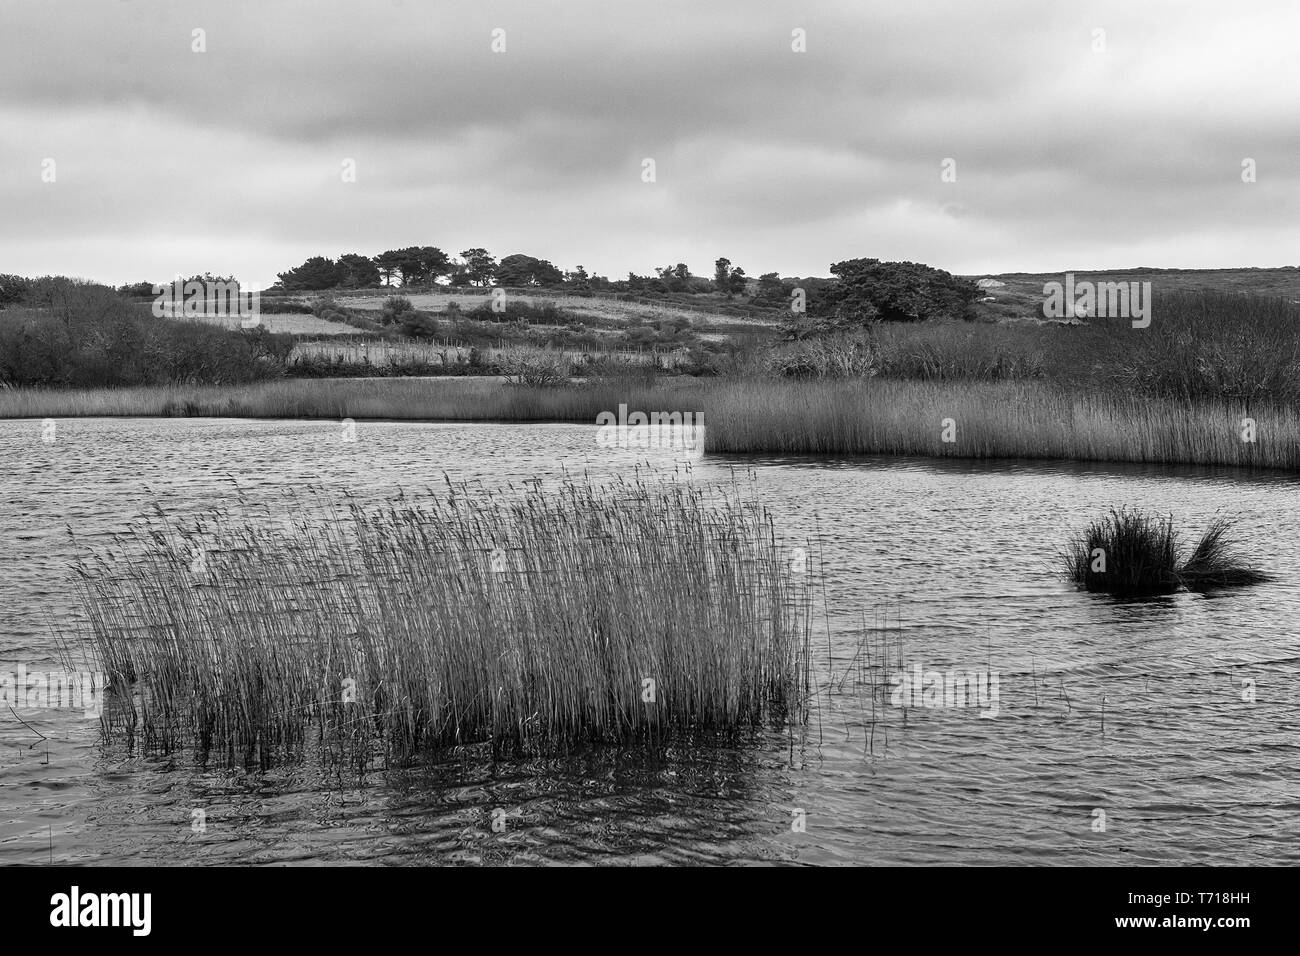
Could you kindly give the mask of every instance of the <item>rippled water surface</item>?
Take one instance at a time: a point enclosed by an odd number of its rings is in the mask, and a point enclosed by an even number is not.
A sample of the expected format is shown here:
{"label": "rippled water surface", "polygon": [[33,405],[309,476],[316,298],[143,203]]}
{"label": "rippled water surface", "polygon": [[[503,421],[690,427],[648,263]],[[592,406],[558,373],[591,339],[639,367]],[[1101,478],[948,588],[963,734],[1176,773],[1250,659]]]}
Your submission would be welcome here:
{"label": "rippled water surface", "polygon": [[[348,490],[366,500],[443,484],[443,476],[495,486],[564,474],[627,474],[641,462],[699,483],[747,475],[791,544],[814,542],[813,559],[825,582],[817,633],[819,703],[803,736],[772,733],[729,749],[659,755],[600,751],[560,760],[496,763],[439,761],[357,777],[308,762],[263,771],[197,766],[189,757],[143,757],[100,742],[98,722],[71,710],[0,708],[0,864],[56,862],[689,863],[693,862],[908,863],[1294,863],[1300,860],[1300,522],[1296,479],[1194,469],[882,459],[830,460],[706,457],[599,449],[594,427],[360,423],[355,442],[342,442],[339,423],[212,420],[76,420],[59,422],[55,443],[44,443],[39,421],[0,421],[0,663],[52,671],[75,616],[68,567],[76,548],[99,544],[156,500],[172,511],[204,507],[235,493],[270,502],[309,484]],[[1241,516],[1240,540],[1277,580],[1255,588],[1129,604],[1073,591],[1054,575],[1054,556],[1068,533],[1110,506],[1125,503],[1170,513],[1192,530],[1220,511]],[[885,660],[925,671],[981,671],[998,676],[997,716],[975,707],[897,707],[854,677]],[[191,832],[191,809],[205,808],[207,832]],[[791,829],[797,808],[806,816],[804,833]],[[506,812],[504,831],[491,826],[497,808]]]}

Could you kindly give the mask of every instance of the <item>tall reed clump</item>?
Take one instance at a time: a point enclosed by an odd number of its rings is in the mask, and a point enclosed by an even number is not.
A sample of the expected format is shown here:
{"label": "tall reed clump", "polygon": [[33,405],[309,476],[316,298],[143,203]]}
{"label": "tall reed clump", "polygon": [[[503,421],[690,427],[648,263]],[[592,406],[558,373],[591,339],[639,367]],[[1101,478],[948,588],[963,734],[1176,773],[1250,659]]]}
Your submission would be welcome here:
{"label": "tall reed clump", "polygon": [[1225,405],[1217,402],[1079,394],[1040,382],[921,382],[884,380],[878,377],[851,381],[727,381],[693,396],[709,417],[705,451],[712,453],[852,454],[1119,461],[1289,469],[1300,469],[1300,410],[1293,406]]}
{"label": "tall reed clump", "polygon": [[1108,515],[1095,522],[1068,544],[1063,556],[1065,576],[1083,590],[1123,596],[1146,596],[1172,593],[1182,589],[1204,591],[1222,587],[1248,585],[1270,580],[1268,575],[1246,564],[1234,551],[1230,540],[1231,520],[1217,516],[1185,557],[1171,517],[1155,517],[1136,511],[1111,509]]}
{"label": "tall reed clump", "polygon": [[480,494],[449,482],[446,494],[373,506],[328,502],[294,521],[255,520],[247,510],[215,511],[188,522],[157,512],[112,546],[81,561],[79,580],[91,648],[116,691],[107,730],[167,748],[189,744],[252,761],[315,737],[361,756],[378,749],[392,756],[463,745],[489,745],[494,752],[556,752],[591,742],[626,743],[713,738],[803,716],[808,686],[809,588],[789,567],[766,511],[736,487],[707,489],[638,479],[599,485],[568,480],[559,487],[509,496]]}

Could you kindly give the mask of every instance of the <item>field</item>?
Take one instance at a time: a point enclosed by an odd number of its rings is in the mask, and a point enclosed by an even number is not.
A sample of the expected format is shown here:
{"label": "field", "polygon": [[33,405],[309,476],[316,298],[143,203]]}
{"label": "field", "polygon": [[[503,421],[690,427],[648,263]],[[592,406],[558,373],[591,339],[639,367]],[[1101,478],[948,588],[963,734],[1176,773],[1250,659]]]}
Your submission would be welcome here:
{"label": "field", "polygon": [[[722,297],[698,296],[698,303],[689,307],[680,303],[660,303],[593,294],[583,296],[558,294],[540,290],[528,291],[507,290],[508,301],[520,301],[535,305],[549,303],[569,313],[592,320],[594,324],[618,327],[633,322],[655,324],[679,319],[688,321],[698,330],[706,332],[740,331],[770,328],[775,324],[772,310],[761,308],[745,309],[743,305],[728,305]],[[457,303],[465,312],[489,302],[490,291],[485,289],[408,293],[395,289],[391,291],[329,294],[349,308],[378,313],[388,298],[397,295],[408,298],[416,310],[444,313],[450,303]],[[284,298],[302,303],[304,311],[309,311],[317,293]]]}
{"label": "field", "polygon": [[[1149,282],[1156,293],[1187,292],[1229,293],[1281,298],[1293,303],[1300,303],[1300,269],[1293,267],[1267,269],[1221,269],[1191,270],[1146,268],[1092,271],[1072,271],[1076,281],[1111,282]],[[980,310],[989,320],[1042,320],[1043,287],[1046,282],[1062,282],[1067,269],[1057,273],[1010,273],[969,276],[973,280],[991,278],[1005,283],[1005,287],[985,289],[985,295],[995,301],[980,304]]]}
{"label": "field", "polygon": [[[327,336],[356,334],[357,329],[342,323],[329,321],[317,317],[304,308],[304,313],[261,314],[260,324],[271,333],[286,333],[296,335]],[[228,329],[239,329],[241,321],[237,316],[201,316],[190,319]]]}

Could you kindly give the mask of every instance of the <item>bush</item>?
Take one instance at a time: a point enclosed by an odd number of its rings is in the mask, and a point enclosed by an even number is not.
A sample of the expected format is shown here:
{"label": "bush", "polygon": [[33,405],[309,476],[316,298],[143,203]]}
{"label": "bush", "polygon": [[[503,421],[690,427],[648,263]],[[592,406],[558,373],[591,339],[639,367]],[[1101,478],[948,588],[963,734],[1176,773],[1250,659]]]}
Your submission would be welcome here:
{"label": "bush", "polygon": [[796,346],[775,352],[769,360],[769,368],[779,375],[792,378],[832,378],[865,377],[877,375],[881,368],[881,357],[878,349],[869,337],[838,336],[831,338],[806,340]]}
{"label": "bush", "polygon": [[261,314],[304,314],[313,312],[312,308],[296,299],[280,297],[260,297],[259,307]]}
{"label": "bush", "polygon": [[572,320],[571,316],[552,302],[548,301],[537,304],[519,298],[507,297],[500,311],[495,310],[490,297],[468,313],[474,318],[494,322],[525,322],[530,324],[563,325]]}
{"label": "bush", "polygon": [[877,259],[861,258],[833,263],[830,271],[839,279],[809,301],[809,321],[829,325],[829,330],[853,328],[874,321],[914,321],[936,319],[964,319],[970,317],[973,304],[982,292],[973,282],[953,276],[945,271],[910,262],[883,262]]}
{"label": "bush", "polygon": [[72,282],[49,289],[51,305],[46,309],[11,310],[0,321],[0,382],[16,386],[83,387],[165,384],[222,384],[247,382],[282,376],[292,337],[272,334],[263,329],[231,330],[202,322],[155,318],[147,305],[133,302],[104,287]]}
{"label": "bush", "polygon": [[1181,547],[1171,518],[1155,518],[1136,511],[1112,509],[1107,517],[1093,523],[1068,546],[1064,554],[1065,576],[1081,589],[1126,597],[1168,594],[1183,589],[1202,591],[1220,587],[1254,584],[1269,580],[1269,576],[1243,563],[1232,551],[1229,539],[1231,524],[1227,518],[1216,518],[1184,561],[1180,559]]}
{"label": "bush", "polygon": [[502,371],[512,384],[530,387],[542,387],[560,384],[569,378],[570,370],[568,360],[557,351],[526,346],[513,346],[505,351],[499,363]]}
{"label": "bush", "polygon": [[385,326],[401,322],[403,317],[414,310],[414,306],[409,299],[403,296],[390,296],[383,304],[381,311],[381,321]]}
{"label": "bush", "polygon": [[439,323],[433,316],[423,312],[415,311],[406,311],[401,314],[401,322],[402,332],[409,337],[419,339],[429,339],[439,337]]}
{"label": "bush", "polygon": [[24,302],[30,294],[32,285],[31,280],[16,275],[0,274],[0,310],[8,304],[16,304]]}

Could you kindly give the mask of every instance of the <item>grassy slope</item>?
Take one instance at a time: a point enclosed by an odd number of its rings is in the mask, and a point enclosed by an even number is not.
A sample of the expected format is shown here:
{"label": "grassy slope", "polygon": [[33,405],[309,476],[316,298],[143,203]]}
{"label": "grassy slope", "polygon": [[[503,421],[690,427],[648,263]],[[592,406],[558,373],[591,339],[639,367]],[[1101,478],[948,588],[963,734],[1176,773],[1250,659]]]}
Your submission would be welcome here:
{"label": "grassy slope", "polygon": [[[1190,291],[1215,291],[1280,297],[1300,304],[1300,268],[1283,267],[1267,269],[1250,268],[1195,270],[1144,268],[1092,271],[1072,271],[1076,281],[1109,282],[1151,282],[1153,292]],[[1065,271],[1054,273],[1015,273],[972,275],[970,279],[992,278],[1006,283],[1005,287],[986,290],[985,295],[994,297],[995,302],[979,304],[980,312],[988,319],[1042,318],[1043,286],[1050,281],[1063,282]]]}

